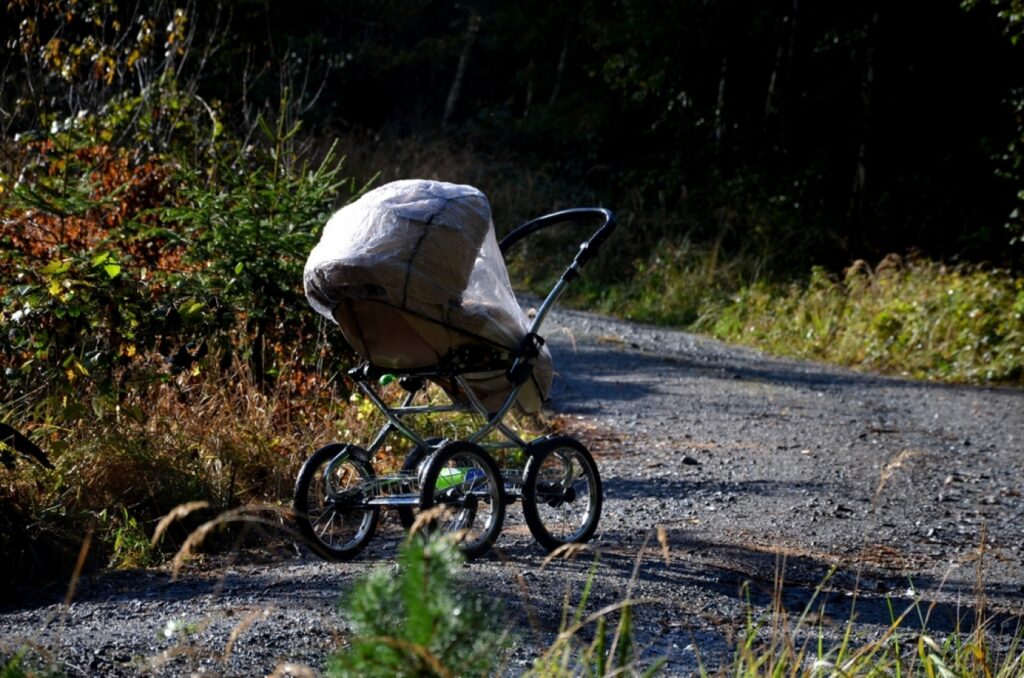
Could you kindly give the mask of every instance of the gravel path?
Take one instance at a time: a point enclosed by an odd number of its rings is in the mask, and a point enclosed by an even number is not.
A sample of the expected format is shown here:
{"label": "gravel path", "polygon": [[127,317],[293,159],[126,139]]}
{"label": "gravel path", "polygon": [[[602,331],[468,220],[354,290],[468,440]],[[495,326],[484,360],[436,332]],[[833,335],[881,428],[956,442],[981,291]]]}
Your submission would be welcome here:
{"label": "gravel path", "polygon": [[[987,615],[996,615],[995,635],[1013,636],[1024,601],[1024,391],[942,386],[878,377],[767,356],[688,335],[560,310],[545,328],[559,372],[550,406],[567,432],[581,436],[595,453],[605,485],[606,506],[594,545],[601,557],[590,610],[631,597],[652,600],[636,608],[637,633],[645,658],[668,657],[668,674],[690,675],[701,661],[712,670],[727,663],[749,607],[765,615],[776,597],[796,617],[820,585],[814,616],[826,637],[841,634],[855,604],[856,636],[876,639],[888,626],[890,600],[897,613],[920,600],[930,633],[941,634],[971,622],[981,568]],[[61,664],[68,675],[264,675],[286,660],[318,670],[348,631],[335,609],[338,596],[371,567],[393,562],[399,532],[391,527],[355,563],[329,564],[297,551],[245,557],[172,580],[165,571],[120,572],[83,579],[69,608],[41,595],[32,603],[0,612],[0,654],[28,644],[36,654]],[[516,505],[494,553],[466,567],[467,583],[504,599],[509,623],[520,639],[506,673],[517,674],[550,642],[561,618],[566,593],[575,601],[594,559],[591,554],[549,562],[526,532]],[[164,637],[165,628],[184,623],[190,632]],[[667,538],[664,550],[654,530]]]}

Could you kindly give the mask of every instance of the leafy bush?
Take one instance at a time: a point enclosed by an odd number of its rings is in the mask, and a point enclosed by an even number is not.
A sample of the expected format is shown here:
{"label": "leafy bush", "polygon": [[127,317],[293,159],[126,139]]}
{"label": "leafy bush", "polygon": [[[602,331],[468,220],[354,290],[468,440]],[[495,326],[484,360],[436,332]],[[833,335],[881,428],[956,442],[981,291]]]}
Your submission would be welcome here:
{"label": "leafy bush", "polygon": [[[0,59],[19,64],[0,94],[0,121],[6,133],[0,147],[0,419],[25,432],[49,453],[57,469],[50,473],[24,464],[0,470],[0,544],[6,554],[3,575],[52,574],[69,569],[84,533],[95,534],[90,562],[141,566],[161,559],[146,538],[156,520],[180,502],[205,499],[215,510],[248,501],[276,501],[286,496],[302,452],[314,437],[329,435],[334,418],[355,426],[327,402],[335,369],[325,369],[323,357],[334,354],[343,370],[349,353],[306,306],[301,289],[302,264],[328,214],[357,190],[342,178],[342,161],[332,149],[320,152],[300,134],[295,102],[285,84],[275,104],[241,114],[199,93],[200,74],[219,32],[215,25],[167,2],[118,9],[114,2],[13,2],[6,9],[17,33],[0,45]],[[251,113],[252,126],[239,125]]]}

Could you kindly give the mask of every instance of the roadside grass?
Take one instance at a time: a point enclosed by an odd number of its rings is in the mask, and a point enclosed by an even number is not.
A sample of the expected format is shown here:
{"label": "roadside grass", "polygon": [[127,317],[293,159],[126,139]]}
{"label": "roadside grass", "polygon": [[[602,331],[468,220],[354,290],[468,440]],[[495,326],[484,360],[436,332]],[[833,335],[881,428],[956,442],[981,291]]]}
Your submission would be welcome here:
{"label": "roadside grass", "polygon": [[[556,560],[593,558],[588,574],[580,585],[567,585],[558,629],[541,628],[525,602],[537,638],[550,638],[534,650],[532,664],[514,671],[510,649],[528,640],[510,633],[502,605],[473,586],[451,535],[424,535],[417,530],[430,519],[422,515],[401,546],[395,563],[378,565],[343,595],[340,610],[353,630],[327,662],[327,676],[450,676],[521,675],[537,678],[656,676],[668,669],[668,657],[658,655],[638,637],[634,621],[652,600],[632,596],[642,562],[649,557],[671,559],[667,532],[653,529],[636,556],[633,573],[621,600],[595,609],[592,597],[601,562],[601,549],[571,544],[548,556],[541,568]],[[714,666],[705,663],[697,646],[695,675],[727,678],[852,678],[884,676],[915,678],[1014,678],[1024,674],[1024,625],[1020,616],[1012,638],[1005,633],[1007,617],[988,613],[983,586],[982,557],[978,556],[978,591],[973,605],[966,604],[951,633],[928,630],[933,604],[918,598],[909,603],[887,599],[891,623],[865,637],[855,634],[858,590],[853,590],[850,617],[838,626],[826,614],[832,568],[800,610],[789,609],[784,601],[785,559],[779,561],[770,606],[761,608],[752,603],[745,583],[738,594],[747,601],[732,642],[733,658]],[[65,675],[40,647],[3,648],[0,676],[23,677]],[[218,524],[263,523],[276,512],[272,507],[245,507],[221,513],[191,533],[174,558],[176,569]],[[171,621],[161,633],[175,645],[158,656],[139,659],[157,668],[171,656],[203,657],[209,654],[192,637],[205,621]],[[244,614],[220,655],[225,663],[255,619]],[[272,675],[314,676],[317,669],[286,661]],[[176,507],[160,524],[157,538],[171,522],[189,516],[191,506]],[[72,601],[81,567],[73,575],[65,602]],[[646,548],[656,535],[661,548],[657,555]],[[984,621],[971,626],[965,621],[976,615]]]}
{"label": "roadside grass", "polygon": [[[294,476],[313,440],[329,439],[361,425],[354,410],[338,405],[327,385],[305,375],[285,375],[271,391],[256,383],[243,363],[221,371],[214,363],[207,373],[197,365],[192,372],[134,390],[118,403],[99,395],[78,404],[88,410],[88,415],[66,419],[63,412],[32,412],[37,424],[31,435],[49,455],[54,470],[24,463],[0,470],[0,498],[10,509],[4,532],[5,569],[12,582],[63,576],[86,531],[96,534],[89,561],[94,565],[117,567],[151,566],[164,560],[166,548],[175,548],[184,535],[174,530],[166,547],[155,547],[149,542],[158,519],[180,503],[204,501],[213,512],[249,503],[280,502],[289,498]],[[16,413],[5,409],[2,414],[15,421]]]}
{"label": "roadside grass", "polygon": [[[794,620],[781,604],[782,586],[777,583],[771,612],[759,616],[750,607],[739,636],[732,665],[712,672],[702,669],[702,675],[730,676],[738,678],[757,678],[765,676],[798,676],[802,678],[853,676],[890,676],[960,678],[983,676],[990,678],[1008,678],[1020,676],[1024,670],[1024,626],[1019,626],[1016,635],[1009,641],[992,633],[992,618],[968,630],[957,625],[952,633],[940,635],[927,630],[929,607],[916,600],[900,612],[889,599],[891,622],[874,640],[859,641],[853,637],[854,611],[841,629],[838,641],[821,624],[816,595]],[[922,621],[925,627],[905,628],[907,618]]]}
{"label": "roadside grass", "polygon": [[[899,612],[894,602],[889,600],[892,622],[874,640],[858,640],[853,633],[854,612],[838,635],[825,629],[817,612],[817,593],[795,617],[782,604],[783,585],[779,576],[771,609],[758,614],[750,604],[736,641],[733,662],[717,667],[698,666],[699,675],[744,678],[795,676],[800,678],[889,676],[959,678],[982,676],[989,678],[1015,678],[1024,672],[1024,627],[1010,640],[994,635],[991,619],[969,629],[957,627],[951,634],[940,635],[927,631],[928,607],[918,600]],[[588,614],[587,607],[599,559],[595,557],[593,567],[575,606],[566,598],[560,632],[523,674],[535,678],[561,678],[569,676],[657,676],[666,668],[666,657],[641,656],[632,620],[646,601],[626,599]],[[509,671],[503,654],[494,654],[489,665],[471,667],[452,661],[453,657],[429,652],[424,644],[406,643],[375,626],[374,635],[360,634],[351,646],[359,651],[341,650],[335,657],[333,667],[347,667],[331,675],[386,675],[396,664],[374,664],[381,651],[393,659],[393,653],[405,653],[406,666],[418,666],[429,675],[490,675]],[[394,605],[382,607],[383,597],[375,599],[367,582],[359,584],[348,600],[361,604],[358,614],[366,618],[366,610],[395,609]],[[491,617],[491,627],[480,636],[493,639],[502,625]],[[389,629],[400,634],[410,619],[391,620]],[[925,629],[906,623],[910,618],[925,622]],[[443,595],[448,595],[452,589],[442,587]],[[366,642],[379,643],[374,650]],[[817,588],[820,594],[828,579]],[[400,569],[402,579],[410,573]]]}
{"label": "roadside grass", "polygon": [[[888,599],[891,623],[867,640],[855,636],[856,592],[850,618],[838,628],[826,622],[824,594],[832,572],[822,580],[802,610],[790,611],[783,602],[784,562],[777,572],[770,609],[758,609],[749,600],[734,643],[733,659],[718,666],[705,666],[697,647],[697,673],[704,677],[760,678],[765,677],[832,678],[890,676],[913,678],[1015,678],[1024,672],[1024,625],[1010,638],[996,632],[995,616],[971,628],[957,626],[951,633],[941,634],[927,630],[931,606],[917,599],[902,609]],[[518,640],[507,635],[500,611],[464,582],[459,553],[446,538],[420,539],[413,537],[403,544],[397,568],[380,566],[346,594],[341,610],[354,626],[354,637],[331,658],[329,675],[507,675],[511,672],[508,649]],[[651,600],[631,598],[632,583],[621,601],[592,611],[591,595],[600,565],[600,550],[574,546],[552,554],[544,564],[560,558],[594,557],[581,591],[566,591],[559,628],[553,639],[521,674],[533,678],[655,676],[666,670],[667,657],[655,655],[639,644],[633,620]],[[985,611],[982,593],[973,608],[966,604],[964,614]],[[470,661],[462,659],[465,652],[477,652]],[[467,610],[465,618],[453,613],[453,609]],[[471,644],[459,639],[471,633]],[[643,548],[637,555],[638,564],[644,557]]]}
{"label": "roadside grass", "polygon": [[[600,552],[581,545],[566,545],[552,553],[544,562],[544,566],[558,558],[573,559],[580,555],[593,554],[593,562],[582,590],[575,605],[571,601],[571,591],[567,588],[563,601],[562,616],[558,632],[553,642],[539,653],[531,668],[522,675],[532,678],[560,678],[579,675],[596,676],[637,676],[645,678],[659,674],[667,662],[665,657],[646,658],[641,656],[645,648],[639,647],[635,634],[634,619],[635,611],[653,600],[632,598],[632,593],[647,546],[646,540],[636,557],[636,563],[624,599],[588,614],[587,610],[600,562]],[[658,530],[659,539],[663,539],[665,532]],[[667,541],[662,541],[663,546],[667,547]]]}
{"label": "roadside grass", "polygon": [[839,276],[815,266],[805,280],[790,283],[770,282],[757,258],[723,257],[714,248],[685,243],[660,247],[657,254],[635,262],[635,275],[626,281],[586,281],[577,302],[632,320],[679,327],[774,353],[921,379],[959,383],[1024,385],[1024,276],[1011,271],[983,266],[949,266],[931,260],[890,255],[874,266],[857,260]]}
{"label": "roadside grass", "polygon": [[855,262],[840,280],[815,267],[806,283],[783,286],[756,284],[744,288],[727,300],[705,306],[695,327],[725,340],[753,345],[774,352],[919,378],[965,383],[1003,383],[1024,385],[1024,278],[1004,270],[969,266],[949,267],[935,262],[889,256],[872,269],[865,261]]}
{"label": "roadside grass", "polygon": [[[190,529],[220,512],[248,506],[289,506],[298,469],[315,447],[338,440],[366,446],[385,420],[371,402],[324,376],[299,370],[282,372],[271,389],[255,379],[246,362],[237,361],[225,370],[212,358],[165,382],[158,381],[130,393],[117,404],[100,395],[78,404],[90,413],[67,420],[59,410],[41,418],[31,435],[49,455],[53,470],[23,462],[9,468],[0,466],[0,500],[5,504],[0,542],[7,557],[2,568],[11,583],[63,578],[68,575],[83,534],[93,533],[89,567],[143,567],[161,564],[182,544]],[[418,416],[410,423],[427,437],[464,437],[474,422],[468,414]],[[400,468],[410,444],[393,436],[375,457],[374,466],[380,474]],[[179,505],[204,504],[179,525],[175,522],[158,543],[152,539],[161,518]],[[530,436],[547,426],[537,417],[516,417],[508,423]],[[234,535],[228,528],[223,539],[207,538],[207,547],[228,546]],[[384,396],[394,401],[400,395],[397,384],[384,389]],[[431,386],[426,397],[445,399],[438,387]],[[16,420],[16,413],[0,407],[0,414]]]}
{"label": "roadside grass", "polygon": [[[510,651],[517,640],[508,630],[501,605],[468,585],[462,573],[464,560],[451,535],[424,535],[416,530],[430,518],[422,515],[400,548],[396,566],[379,566],[360,580],[342,600],[341,610],[353,627],[353,637],[328,661],[329,676],[472,676],[510,674]],[[635,606],[649,601],[627,599],[593,612],[587,611],[601,557],[595,552],[589,575],[574,605],[567,588],[559,634],[522,675],[538,678],[560,678],[570,676],[654,676],[664,667],[664,661],[640,662],[632,623]],[[545,562],[591,554],[588,548],[570,544],[551,555]]]}

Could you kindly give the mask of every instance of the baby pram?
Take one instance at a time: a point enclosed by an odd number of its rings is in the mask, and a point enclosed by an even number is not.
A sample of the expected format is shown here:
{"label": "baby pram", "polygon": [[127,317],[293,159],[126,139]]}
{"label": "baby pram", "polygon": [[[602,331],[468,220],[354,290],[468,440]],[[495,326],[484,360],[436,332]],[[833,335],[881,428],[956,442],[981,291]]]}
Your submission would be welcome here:
{"label": "baby pram", "polygon": [[[513,407],[535,412],[546,397],[552,383],[552,362],[539,331],[549,311],[616,226],[613,214],[604,208],[579,208],[548,214],[517,227],[498,244],[486,198],[473,187],[419,180],[388,183],[334,214],[307,263],[304,279],[307,297],[315,309],[336,323],[363,361],[347,373],[359,389],[387,420],[368,447],[333,442],[315,451],[302,466],[296,482],[294,506],[298,528],[315,552],[328,559],[348,559],[359,553],[374,535],[383,507],[395,508],[405,528],[412,526],[415,511],[434,509],[432,527],[457,534],[460,548],[471,558],[489,549],[501,531],[508,502],[522,501],[524,518],[535,539],[548,550],[592,538],[601,515],[602,491],[597,465],[583,443],[567,436],[544,436],[528,443],[502,421]],[[517,304],[504,263],[504,254],[520,240],[550,225],[593,221],[599,227],[584,243],[530,321]],[[478,415],[481,427],[464,440],[426,438],[414,429],[409,417],[457,411]],[[413,446],[400,472],[377,476],[370,462],[392,433],[406,438]],[[439,384],[451,402],[416,404],[428,381]],[[526,464],[501,470],[491,453],[517,449]],[[396,379],[405,393],[398,405],[387,405],[380,385]]]}

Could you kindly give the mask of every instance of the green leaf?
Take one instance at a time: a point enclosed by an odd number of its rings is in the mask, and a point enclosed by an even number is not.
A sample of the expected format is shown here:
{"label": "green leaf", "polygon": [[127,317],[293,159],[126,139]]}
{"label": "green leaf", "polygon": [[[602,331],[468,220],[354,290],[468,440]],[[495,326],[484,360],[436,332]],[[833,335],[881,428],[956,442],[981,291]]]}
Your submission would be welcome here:
{"label": "green leaf", "polygon": [[92,259],[92,266],[99,266],[103,264],[108,260],[110,256],[110,252],[103,252]]}
{"label": "green leaf", "polygon": [[44,267],[41,272],[45,275],[52,275],[66,272],[70,267],[70,263],[66,261],[53,260]]}
{"label": "green leaf", "polygon": [[121,272],[121,267],[116,264],[108,264],[103,267],[108,276],[112,279],[117,277]]}
{"label": "green leaf", "polygon": [[234,272],[237,276],[238,275],[242,273],[244,269],[244,263],[242,262],[238,262],[234,268]]}
{"label": "green leaf", "polygon": [[257,123],[260,128],[264,134],[269,140],[273,140],[276,136],[269,126],[267,122],[261,114],[257,118]]}

